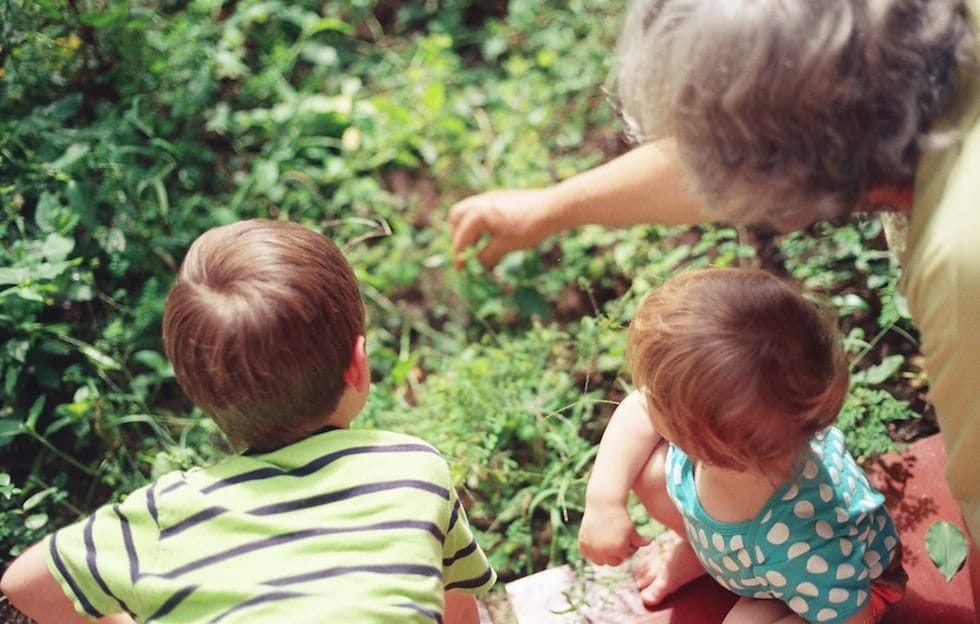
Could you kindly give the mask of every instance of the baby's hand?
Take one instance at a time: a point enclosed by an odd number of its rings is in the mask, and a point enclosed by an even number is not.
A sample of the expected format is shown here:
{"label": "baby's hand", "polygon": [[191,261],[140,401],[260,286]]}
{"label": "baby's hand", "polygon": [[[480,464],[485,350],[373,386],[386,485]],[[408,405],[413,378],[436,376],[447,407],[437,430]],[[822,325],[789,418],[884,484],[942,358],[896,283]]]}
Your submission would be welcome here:
{"label": "baby's hand", "polygon": [[639,548],[650,543],[650,539],[638,533],[625,508],[618,505],[591,505],[587,503],[579,534],[579,548],[582,555],[594,563],[604,565],[618,565]]}

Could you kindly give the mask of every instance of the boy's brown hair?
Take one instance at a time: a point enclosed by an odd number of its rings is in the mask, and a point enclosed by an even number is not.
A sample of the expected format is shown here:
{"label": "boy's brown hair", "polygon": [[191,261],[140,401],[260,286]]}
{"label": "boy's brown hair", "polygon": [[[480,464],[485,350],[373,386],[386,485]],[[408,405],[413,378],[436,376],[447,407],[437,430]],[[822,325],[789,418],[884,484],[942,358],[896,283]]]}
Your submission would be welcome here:
{"label": "boy's brown hair", "polygon": [[325,424],[325,420],[336,408],[346,385],[344,378],[357,337],[364,334],[365,312],[356,275],[338,247],[324,236],[296,223],[256,219],[213,228],[193,241],[164,306],[163,344],[182,388],[194,403],[211,415],[233,444],[256,448],[273,448],[300,438]]}
{"label": "boy's brown hair", "polygon": [[847,365],[834,324],[813,304],[803,297],[798,288],[760,269],[715,269],[689,270],[670,279],[644,298],[629,329],[627,355],[635,384],[666,420],[666,436],[696,460],[729,469],[766,471],[802,449],[815,433],[835,422],[848,388]]}

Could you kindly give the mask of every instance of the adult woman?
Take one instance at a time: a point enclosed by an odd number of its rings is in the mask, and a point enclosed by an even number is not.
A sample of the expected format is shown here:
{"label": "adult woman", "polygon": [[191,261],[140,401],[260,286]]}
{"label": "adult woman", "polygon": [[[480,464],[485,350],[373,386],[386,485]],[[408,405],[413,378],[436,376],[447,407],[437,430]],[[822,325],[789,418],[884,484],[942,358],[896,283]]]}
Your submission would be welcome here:
{"label": "adult woman", "polygon": [[[585,223],[620,225],[645,223],[692,224],[713,220],[767,223],[790,230],[823,218],[876,209],[904,211],[910,216],[906,248],[898,250],[903,268],[902,288],[921,334],[930,388],[948,454],[947,478],[975,541],[980,538],[980,456],[971,448],[980,441],[980,403],[975,376],[980,367],[980,250],[975,238],[980,229],[980,177],[970,172],[980,170],[980,82],[976,68],[979,0],[857,0],[794,2],[747,0],[720,3],[703,0],[639,0],[631,6],[620,43],[620,96],[627,119],[646,143],[619,158],[546,189],[499,191],[467,198],[452,208],[453,246],[458,253],[489,233],[489,240],[477,257],[490,266],[511,250],[535,245],[549,235]],[[975,598],[980,596],[980,558],[975,547],[970,557]]]}

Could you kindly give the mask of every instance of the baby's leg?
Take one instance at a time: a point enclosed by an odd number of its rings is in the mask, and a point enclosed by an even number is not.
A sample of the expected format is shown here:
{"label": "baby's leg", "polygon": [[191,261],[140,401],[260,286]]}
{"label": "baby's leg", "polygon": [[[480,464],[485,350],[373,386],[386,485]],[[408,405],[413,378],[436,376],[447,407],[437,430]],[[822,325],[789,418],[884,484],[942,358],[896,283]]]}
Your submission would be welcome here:
{"label": "baby's leg", "polygon": [[638,550],[632,561],[633,576],[643,601],[648,606],[657,605],[672,593],[689,582],[707,574],[687,540],[682,517],[667,494],[665,465],[668,446],[666,442],[661,442],[650,457],[633,486],[633,490],[653,519],[667,527],[668,531],[657,538],[653,543]]}
{"label": "baby's leg", "polygon": [[773,599],[757,599],[742,597],[731,609],[722,624],[806,624],[805,620],[792,612],[786,604],[779,600]]}

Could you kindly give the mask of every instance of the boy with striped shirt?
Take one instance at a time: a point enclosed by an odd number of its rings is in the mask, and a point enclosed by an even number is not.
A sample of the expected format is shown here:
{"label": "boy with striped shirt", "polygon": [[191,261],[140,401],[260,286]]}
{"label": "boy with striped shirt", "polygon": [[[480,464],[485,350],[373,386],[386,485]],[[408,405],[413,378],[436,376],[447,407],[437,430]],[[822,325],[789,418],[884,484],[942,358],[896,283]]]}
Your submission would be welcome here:
{"label": "boy with striped shirt", "polygon": [[496,576],[473,536],[452,485],[447,461],[429,444],[408,435],[348,428],[367,401],[370,379],[364,336],[365,311],[354,271],[331,240],[295,223],[254,219],[208,230],[192,244],[166,302],[163,323],[164,346],[181,386],[194,402],[213,417],[234,445],[248,449],[211,467],[169,474],[31,547],[10,565],[0,588],[13,604],[39,622],[193,622],[396,622],[479,623],[474,594],[488,591]]}

